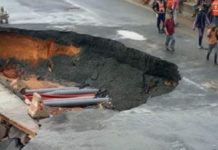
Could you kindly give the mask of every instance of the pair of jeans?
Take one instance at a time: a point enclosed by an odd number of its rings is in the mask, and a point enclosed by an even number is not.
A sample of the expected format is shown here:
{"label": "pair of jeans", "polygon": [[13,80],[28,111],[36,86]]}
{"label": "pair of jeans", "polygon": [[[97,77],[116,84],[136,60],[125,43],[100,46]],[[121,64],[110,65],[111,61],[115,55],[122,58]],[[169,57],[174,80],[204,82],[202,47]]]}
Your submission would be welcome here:
{"label": "pair of jeans", "polygon": [[198,27],[199,39],[198,43],[200,47],[201,45],[202,47],[202,42],[204,34],[205,27]]}
{"label": "pair of jeans", "polygon": [[215,48],[215,54],[217,54],[218,53],[218,49],[217,44],[209,44],[209,48],[208,53],[209,56],[214,48]]}
{"label": "pair of jeans", "polygon": [[[159,13],[157,19],[157,25],[158,31],[165,29],[164,28],[165,17],[165,13]],[[162,28],[160,28],[160,25],[162,21]]]}
{"label": "pair of jeans", "polygon": [[213,16],[212,23],[217,26],[218,26],[218,16]]}
{"label": "pair of jeans", "polygon": [[177,24],[177,20],[178,10],[176,9],[174,10],[173,11],[173,15],[174,23]]}
{"label": "pair of jeans", "polygon": [[215,44],[209,44],[209,49],[207,55],[207,60],[209,60],[210,55],[213,49],[215,48],[214,61],[215,64],[217,64],[217,56],[218,50],[217,43]]}
{"label": "pair of jeans", "polygon": [[175,44],[175,38],[174,34],[170,35],[166,35],[166,39],[165,43],[166,47],[167,47],[171,46],[169,47],[174,48]]}

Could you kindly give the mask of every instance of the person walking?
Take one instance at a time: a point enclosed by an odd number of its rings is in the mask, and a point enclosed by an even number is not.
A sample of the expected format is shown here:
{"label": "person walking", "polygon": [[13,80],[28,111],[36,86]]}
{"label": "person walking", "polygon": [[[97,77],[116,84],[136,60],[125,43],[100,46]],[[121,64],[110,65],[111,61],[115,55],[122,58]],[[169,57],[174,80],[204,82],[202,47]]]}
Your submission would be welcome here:
{"label": "person walking", "polygon": [[208,29],[207,35],[208,39],[209,48],[206,58],[208,62],[209,60],[209,58],[211,53],[213,49],[215,49],[214,62],[214,64],[217,64],[217,54],[218,50],[217,45],[217,36],[218,34],[217,29],[215,25],[212,26],[212,27]]}
{"label": "person walking", "polygon": [[[163,33],[164,31],[165,14],[166,10],[166,2],[163,0],[157,0],[156,2],[155,0],[152,7],[154,11],[157,15],[157,25],[158,31],[159,33]],[[161,28],[161,24],[162,22],[162,26]]]}
{"label": "person walking", "polygon": [[203,49],[204,47],[202,46],[202,42],[204,35],[205,28],[206,24],[210,24],[210,22],[208,18],[206,13],[205,12],[202,7],[199,7],[199,10],[195,18],[195,20],[193,24],[193,29],[194,31],[196,27],[198,30],[198,47],[199,49]]}
{"label": "person walking", "polygon": [[165,28],[166,40],[165,42],[166,50],[171,51],[169,50],[174,51],[175,51],[175,34],[174,36],[175,32],[175,25],[174,21],[173,16],[170,12],[168,15],[167,13],[167,18],[165,22]]}
{"label": "person walking", "polygon": [[177,19],[179,8],[179,0],[173,0],[172,10],[173,14],[173,17],[175,25],[178,25]]}
{"label": "person walking", "polygon": [[210,9],[211,12],[212,18],[212,23],[216,25],[217,27],[218,25],[218,0],[214,0],[211,4],[211,9],[210,7],[211,11]]}

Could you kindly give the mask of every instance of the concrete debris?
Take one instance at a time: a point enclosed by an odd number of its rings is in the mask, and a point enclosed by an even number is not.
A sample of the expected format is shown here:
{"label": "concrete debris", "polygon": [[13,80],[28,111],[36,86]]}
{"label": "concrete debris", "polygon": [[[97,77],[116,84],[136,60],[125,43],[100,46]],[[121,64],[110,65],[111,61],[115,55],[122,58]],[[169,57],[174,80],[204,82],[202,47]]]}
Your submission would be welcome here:
{"label": "concrete debris", "polygon": [[30,138],[29,139],[28,135],[16,128],[12,126],[9,131],[8,134],[8,138],[13,139],[20,139],[20,142],[24,145],[25,145],[29,142]]}
{"label": "concrete debris", "polygon": [[32,101],[29,107],[28,108],[28,113],[32,118],[36,119],[45,118],[49,117],[49,113],[47,109],[43,103],[42,99],[40,95],[36,93],[35,94],[34,92]]}
{"label": "concrete debris", "polygon": [[11,86],[13,90],[20,91],[25,88],[26,88],[26,84],[19,78],[12,80],[10,84],[10,86]]}
{"label": "concrete debris", "polygon": [[164,80],[164,84],[167,86],[174,87],[178,84],[175,82],[170,80],[166,80],[165,82]]}
{"label": "concrete debris", "polygon": [[20,142],[20,140],[18,139],[10,139],[6,140],[2,142],[0,142],[0,150],[21,150],[23,146]]}
{"label": "concrete debris", "polygon": [[6,125],[7,124],[1,124],[0,122],[0,141],[7,136],[8,129]]}

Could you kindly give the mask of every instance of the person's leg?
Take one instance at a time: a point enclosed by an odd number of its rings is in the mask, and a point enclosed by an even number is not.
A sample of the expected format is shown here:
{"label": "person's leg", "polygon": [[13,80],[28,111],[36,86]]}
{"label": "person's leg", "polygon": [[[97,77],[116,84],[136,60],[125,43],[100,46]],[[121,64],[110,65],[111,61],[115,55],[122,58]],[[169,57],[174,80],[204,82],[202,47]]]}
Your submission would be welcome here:
{"label": "person's leg", "polygon": [[217,28],[218,25],[218,16],[215,16],[215,24]]}
{"label": "person's leg", "polygon": [[183,11],[183,7],[184,1],[183,0],[179,0],[179,12],[181,15]]}
{"label": "person's leg", "polygon": [[176,8],[173,12],[173,18],[176,25],[177,23],[177,16],[178,10]]}
{"label": "person's leg", "polygon": [[173,35],[175,34],[171,35],[171,46],[170,46],[172,51],[175,51],[175,44],[176,40],[175,39],[175,35]]}
{"label": "person's leg", "polygon": [[214,47],[214,45],[210,44],[209,43],[209,48],[206,59],[209,60],[210,55]]}
{"label": "person's leg", "polygon": [[165,42],[166,50],[169,50],[169,48],[170,36],[168,35],[166,35],[166,41]]}
{"label": "person's leg", "polygon": [[192,17],[195,17],[197,12],[196,11],[197,5],[195,5],[192,7],[193,13]]}
{"label": "person's leg", "polygon": [[160,34],[160,29],[161,17],[159,13],[157,19],[157,25],[158,31]]}
{"label": "person's leg", "polygon": [[213,16],[212,23],[216,25],[217,27],[218,25],[218,17],[217,16]]}
{"label": "person's leg", "polygon": [[218,47],[216,43],[215,49],[214,62],[214,64],[217,64],[217,59]]}
{"label": "person's leg", "polygon": [[199,48],[203,48],[202,43],[204,31],[204,27],[200,27],[202,28],[198,28],[199,38],[198,45],[199,43]]}
{"label": "person's leg", "polygon": [[161,16],[162,28],[161,29],[163,33],[164,31],[164,27],[165,17],[165,13],[162,13]]}

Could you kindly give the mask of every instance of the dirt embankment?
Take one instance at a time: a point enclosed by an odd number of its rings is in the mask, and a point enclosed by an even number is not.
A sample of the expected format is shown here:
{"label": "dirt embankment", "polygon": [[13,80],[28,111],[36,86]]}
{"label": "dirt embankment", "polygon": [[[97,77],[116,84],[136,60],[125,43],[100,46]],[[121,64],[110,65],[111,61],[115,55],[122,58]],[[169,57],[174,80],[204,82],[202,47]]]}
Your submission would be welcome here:
{"label": "dirt embankment", "polygon": [[0,36],[0,57],[3,59],[16,58],[17,60],[28,61],[32,62],[33,63],[37,63],[38,60],[43,59],[47,59],[53,56],[58,55],[63,55],[61,54],[72,56],[77,54],[81,51],[80,50],[79,48],[71,45],[66,46],[55,43],[53,39],[44,40],[35,38],[28,36],[12,33],[1,33]]}
{"label": "dirt embankment", "polygon": [[[172,83],[177,83],[180,79],[177,66],[171,63],[149,55],[134,49],[126,47],[122,44],[115,41],[93,36],[79,34],[72,32],[44,31],[34,31],[15,29],[9,29],[1,28],[0,45],[1,52],[2,66],[7,62],[9,57],[16,58],[9,62],[23,70],[23,76],[30,74],[34,74],[43,79],[54,81],[58,81],[59,83],[74,82],[82,84],[88,84],[91,86],[107,90],[111,98],[112,96],[113,109],[120,110],[126,110],[140,105],[146,102],[147,98],[150,96],[154,96],[166,93],[172,90],[175,86],[169,86],[163,83],[167,81],[172,81]],[[13,46],[6,44],[6,40],[10,41],[12,39]],[[37,62],[34,66],[29,64],[26,60],[30,62],[32,57],[32,62]]]}

